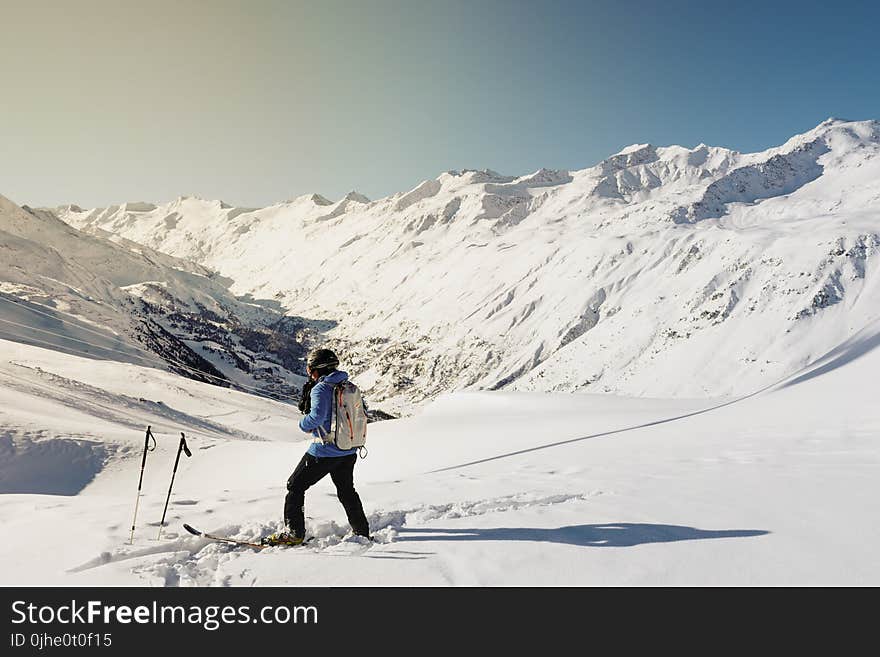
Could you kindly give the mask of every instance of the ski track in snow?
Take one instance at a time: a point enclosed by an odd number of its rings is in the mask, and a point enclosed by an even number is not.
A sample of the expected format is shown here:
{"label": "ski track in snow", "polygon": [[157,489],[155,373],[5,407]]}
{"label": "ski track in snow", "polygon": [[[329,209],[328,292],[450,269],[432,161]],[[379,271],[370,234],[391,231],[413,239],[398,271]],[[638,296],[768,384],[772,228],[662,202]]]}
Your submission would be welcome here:
{"label": "ski track in snow", "polygon": [[[227,586],[230,579],[222,567],[245,554],[255,552],[267,556],[295,551],[336,556],[358,556],[372,548],[395,543],[399,531],[408,527],[419,527],[434,521],[466,518],[533,508],[588,501],[602,492],[595,491],[588,494],[559,494],[541,497],[531,493],[522,493],[483,500],[455,502],[437,505],[422,505],[403,510],[379,511],[368,514],[374,544],[352,535],[346,526],[341,526],[333,520],[307,523],[307,530],[312,539],[307,546],[295,548],[277,547],[260,550],[223,543],[199,537],[181,537],[171,532],[166,533],[166,539],[149,547],[125,546],[114,551],[104,551],[96,557],[68,571],[78,573],[126,561],[135,561],[130,572],[149,583],[170,586]],[[284,529],[279,523],[251,523],[225,525],[218,529],[207,530],[210,534],[242,540],[251,540]]]}

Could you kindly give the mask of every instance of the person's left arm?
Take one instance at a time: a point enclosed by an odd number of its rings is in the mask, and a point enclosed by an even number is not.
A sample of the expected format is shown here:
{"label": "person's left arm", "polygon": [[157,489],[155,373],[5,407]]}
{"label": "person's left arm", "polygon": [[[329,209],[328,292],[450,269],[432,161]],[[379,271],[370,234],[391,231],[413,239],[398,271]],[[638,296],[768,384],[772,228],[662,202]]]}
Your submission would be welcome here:
{"label": "person's left arm", "polygon": [[323,418],[327,415],[329,400],[324,392],[328,390],[328,385],[322,382],[315,385],[310,392],[311,408],[310,412],[301,419],[299,423],[299,428],[305,432],[312,432],[322,425]]}

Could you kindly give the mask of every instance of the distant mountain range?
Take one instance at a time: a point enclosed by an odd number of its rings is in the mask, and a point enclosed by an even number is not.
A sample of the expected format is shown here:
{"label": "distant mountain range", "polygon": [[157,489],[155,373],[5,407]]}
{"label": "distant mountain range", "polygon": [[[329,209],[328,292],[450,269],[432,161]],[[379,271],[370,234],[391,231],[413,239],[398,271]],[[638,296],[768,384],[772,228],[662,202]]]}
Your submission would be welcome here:
{"label": "distant mountain range", "polygon": [[721,396],[759,389],[820,358],[880,315],[877,256],[880,245],[880,122],[830,119],[778,147],[750,155],[702,144],[696,147],[633,145],[592,167],[577,171],[540,170],[524,177],[503,176],[492,171],[450,171],[407,192],[372,201],[354,191],[335,203],[315,193],[256,210],[187,196],[159,206],[141,202],[96,209],[69,207],[33,210],[1,200],[0,293],[75,316],[101,330],[117,331],[119,344],[142,347],[213,376],[221,376],[280,395],[291,395],[301,380],[303,351],[317,343],[333,346],[370,399],[392,411],[405,413],[441,393],[465,388],[609,392],[641,396]]}

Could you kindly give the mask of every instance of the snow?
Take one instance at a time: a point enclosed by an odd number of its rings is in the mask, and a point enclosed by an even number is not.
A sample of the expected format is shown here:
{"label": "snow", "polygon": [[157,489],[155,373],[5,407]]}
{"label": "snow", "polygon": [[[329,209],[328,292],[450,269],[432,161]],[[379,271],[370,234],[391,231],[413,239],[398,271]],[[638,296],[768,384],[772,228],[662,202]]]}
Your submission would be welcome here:
{"label": "snow", "polygon": [[[279,324],[284,317],[271,302],[237,297],[228,290],[228,282],[202,266],[175,258],[98,228],[92,235],[77,230],[45,211],[25,209],[0,196],[0,237],[3,241],[0,268],[0,337],[57,349],[69,353],[84,353],[164,368],[169,366],[195,373],[210,368],[209,361],[224,358],[212,354],[204,358],[202,344],[216,344],[211,338],[224,331],[223,355],[256,365],[248,372],[230,366],[229,379],[248,389],[262,388],[268,394],[279,396],[284,385],[296,387],[303,381],[301,373],[289,371],[280,361],[291,365],[291,350],[302,349],[288,332],[293,323]],[[269,377],[259,367],[272,367],[276,373]],[[144,212],[156,206],[132,204]],[[179,199],[178,203],[199,203],[198,199]],[[225,209],[218,201],[211,208]]]}
{"label": "snow", "polygon": [[[766,151],[746,154],[701,144],[693,148],[634,144],[593,167],[576,171],[541,170],[521,177],[471,170],[446,172],[403,193],[368,203],[346,199],[320,206],[307,198],[239,213],[210,201],[176,201],[146,212],[57,209],[58,217],[85,230],[104,229],[219,272],[235,294],[275,300],[291,315],[336,320],[323,339],[360,361],[352,372],[374,383],[366,393],[389,411],[410,415],[446,391],[491,389],[611,393],[630,396],[715,397],[745,393],[794,372],[864,327],[875,315],[873,298],[864,291],[875,275],[880,242],[877,207],[880,172],[880,123],[833,119]],[[393,363],[400,376],[394,382],[380,375]],[[171,212],[177,216],[173,229],[162,223]]]}
{"label": "snow", "polygon": [[[489,170],[448,172],[395,196],[371,202],[354,192],[334,203],[315,194],[256,210],[188,196],[166,204],[132,203],[101,209],[33,210],[0,200],[0,585],[285,586],[878,585],[880,451],[876,377],[880,360],[880,216],[880,123],[831,120],[766,152],[743,154],[716,147],[634,145],[588,169],[505,176]],[[305,548],[253,550],[220,544],[185,533],[183,521],[210,533],[251,540],[280,528],[285,483],[311,438],[297,430],[299,412],[291,404],[182,378],[167,370],[178,351],[162,360],[134,336],[133,327],[148,321],[175,331],[173,348],[199,353],[236,381],[250,381],[226,359],[244,347],[236,334],[222,354],[225,322],[250,329],[275,323],[284,312],[334,346],[370,401],[407,412],[407,418],[370,424],[367,457],[356,464],[355,481],[376,540],[372,545],[350,534],[329,477],[306,493],[307,530],[316,538]],[[147,460],[134,543],[128,541],[147,425],[159,441]],[[181,431],[194,453],[180,462],[162,539],[158,527]],[[202,318],[199,326],[175,326],[177,314]],[[256,351],[244,354],[258,367],[273,365]],[[32,540],[47,533],[64,536],[64,543]]]}
{"label": "snow", "polygon": [[[377,541],[367,546],[351,535],[328,477],[306,493],[307,528],[316,538],[307,548],[255,551],[209,542],[183,532],[183,521],[210,533],[252,539],[279,528],[286,479],[305,450],[307,437],[296,430],[297,413],[292,407],[193,382],[133,364],[90,360],[0,340],[3,444],[24,445],[20,473],[0,498],[5,540],[0,549],[2,584],[193,585],[566,585],[875,585],[880,583],[880,565],[873,554],[880,528],[865,519],[877,516],[880,419],[873,386],[880,357],[879,323],[795,376],[747,398],[676,400],[561,393],[465,392],[442,396],[416,417],[371,425],[368,457],[356,465],[356,483]],[[160,446],[148,456],[134,545],[127,543],[146,424],[151,424]],[[195,456],[181,460],[163,539],[155,539],[180,430],[184,431]],[[50,469],[62,456],[75,455],[65,481],[52,482],[37,464],[34,445],[42,445]],[[30,539],[48,530],[65,535],[65,549]]]}

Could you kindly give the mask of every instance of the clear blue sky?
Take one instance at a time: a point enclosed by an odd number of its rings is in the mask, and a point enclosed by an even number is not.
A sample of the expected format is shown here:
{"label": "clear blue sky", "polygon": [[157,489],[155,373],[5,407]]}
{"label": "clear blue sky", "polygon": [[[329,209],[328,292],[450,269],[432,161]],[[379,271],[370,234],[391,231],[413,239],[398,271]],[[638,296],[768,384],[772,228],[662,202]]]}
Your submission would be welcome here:
{"label": "clear blue sky", "polygon": [[374,198],[405,190],[448,169],[486,168],[517,175],[542,167],[582,169],[633,142],[692,145],[703,142],[749,152],[777,144],[829,117],[880,120],[880,2],[580,1],[456,0],[432,1],[180,1],[36,0],[27,3],[0,0],[6,28],[0,44],[0,79],[5,81],[0,113],[0,193],[30,206],[73,202],[90,207],[131,200],[166,201],[180,194],[194,194],[244,205],[264,205],[314,191],[334,199],[354,188]]}

